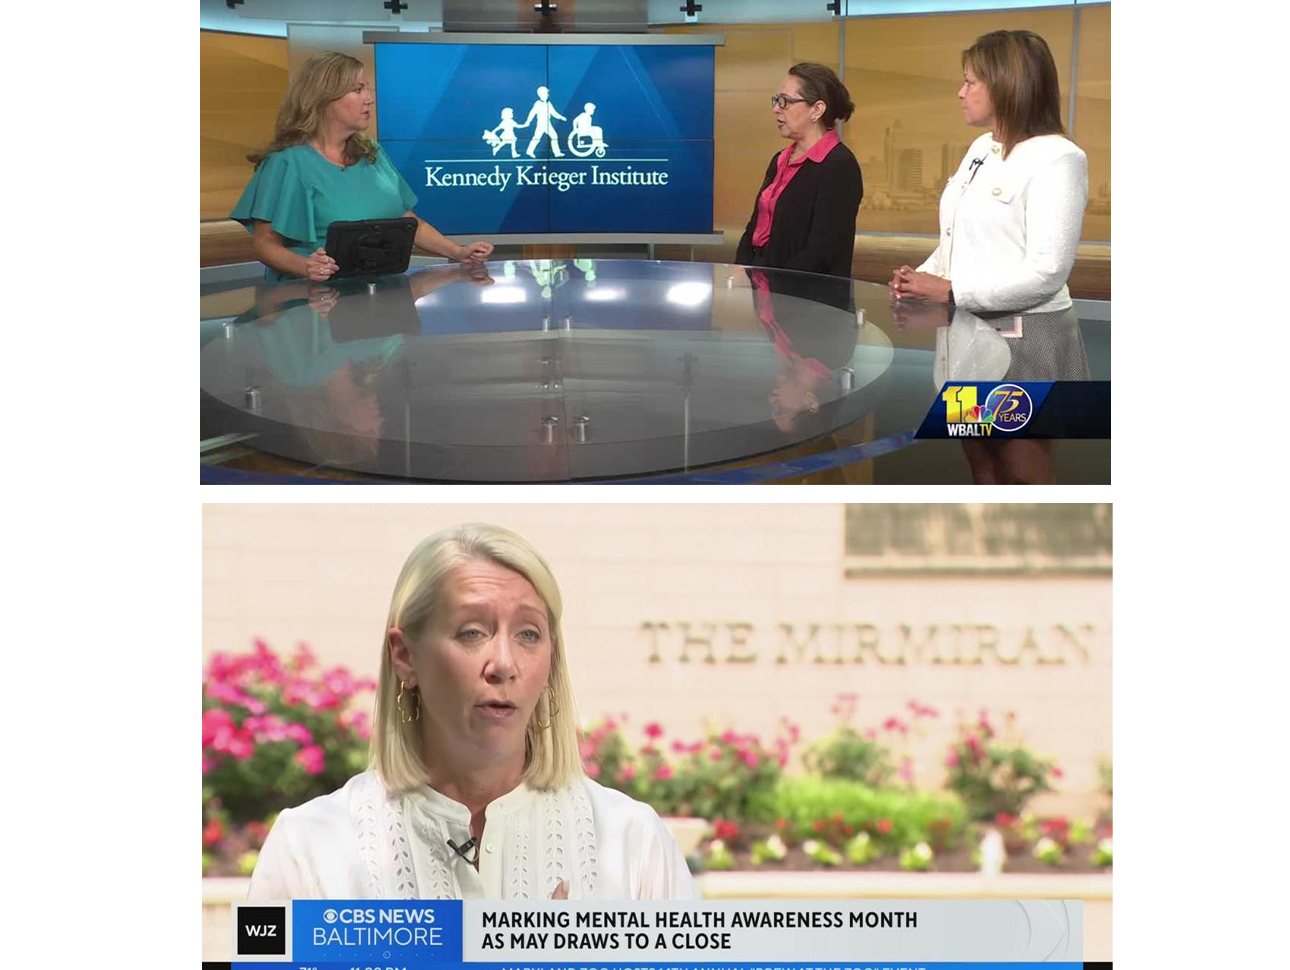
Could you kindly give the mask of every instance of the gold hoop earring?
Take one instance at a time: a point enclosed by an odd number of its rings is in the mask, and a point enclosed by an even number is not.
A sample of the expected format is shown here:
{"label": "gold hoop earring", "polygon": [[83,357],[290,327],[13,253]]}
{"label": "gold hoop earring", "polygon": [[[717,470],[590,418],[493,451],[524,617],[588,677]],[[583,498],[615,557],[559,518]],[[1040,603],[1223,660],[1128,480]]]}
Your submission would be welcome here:
{"label": "gold hoop earring", "polygon": [[420,710],[416,686],[412,687],[409,693],[409,703],[414,706],[410,714],[404,707],[404,700],[405,682],[400,680],[399,692],[396,696],[396,706],[402,723],[412,723],[419,720]]}
{"label": "gold hoop earring", "polygon": [[555,699],[553,689],[548,685],[545,689],[548,695],[547,701],[549,710],[548,719],[544,724],[541,720],[535,720],[536,726],[541,730],[546,730],[551,727],[552,719],[559,714],[559,709]]}

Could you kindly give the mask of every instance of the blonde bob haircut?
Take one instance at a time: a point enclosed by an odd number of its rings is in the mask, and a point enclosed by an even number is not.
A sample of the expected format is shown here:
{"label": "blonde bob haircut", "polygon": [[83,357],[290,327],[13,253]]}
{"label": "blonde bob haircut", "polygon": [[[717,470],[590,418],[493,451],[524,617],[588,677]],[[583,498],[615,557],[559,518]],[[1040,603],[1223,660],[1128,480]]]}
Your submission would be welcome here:
{"label": "blonde bob haircut", "polygon": [[[291,78],[278,113],[272,142],[262,150],[245,156],[257,169],[265,158],[278,151],[308,142],[319,133],[329,105],[352,90],[364,65],[354,57],[338,52],[312,54]],[[378,157],[375,145],[360,133],[354,133],[346,140],[344,154],[346,165],[352,165],[363,159],[374,163]]]}
{"label": "blonde bob haircut", "polygon": [[[543,691],[526,730],[524,781],[537,790],[559,789],[583,774],[577,736],[578,720],[569,676],[561,624],[562,602],[557,582],[546,560],[526,539],[505,528],[475,522],[440,531],[423,540],[410,554],[396,581],[383,637],[370,756],[371,765],[389,791],[399,793],[414,790],[431,782],[422,756],[421,720],[403,723],[396,701],[400,685],[390,656],[389,629],[400,628],[410,644],[417,641],[439,603],[444,581],[455,568],[472,560],[485,560],[511,570],[527,579],[547,606],[552,648],[548,690]],[[421,691],[413,695],[423,704]]]}

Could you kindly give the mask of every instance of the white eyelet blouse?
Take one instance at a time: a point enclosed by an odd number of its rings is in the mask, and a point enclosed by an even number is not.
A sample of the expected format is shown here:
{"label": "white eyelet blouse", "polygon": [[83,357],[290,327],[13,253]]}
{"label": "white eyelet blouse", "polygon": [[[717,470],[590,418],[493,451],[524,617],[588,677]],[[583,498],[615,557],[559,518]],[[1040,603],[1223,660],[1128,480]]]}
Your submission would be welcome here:
{"label": "white eyelet blouse", "polygon": [[310,898],[384,898],[549,899],[561,880],[568,882],[569,899],[694,899],[700,897],[680,851],[653,808],[582,777],[559,791],[539,792],[523,784],[487,806],[477,870],[447,845],[448,838],[460,846],[470,840],[468,808],[428,787],[409,794],[391,796],[371,770],[354,777],[339,790],[282,812],[266,839],[250,882],[250,900]]}

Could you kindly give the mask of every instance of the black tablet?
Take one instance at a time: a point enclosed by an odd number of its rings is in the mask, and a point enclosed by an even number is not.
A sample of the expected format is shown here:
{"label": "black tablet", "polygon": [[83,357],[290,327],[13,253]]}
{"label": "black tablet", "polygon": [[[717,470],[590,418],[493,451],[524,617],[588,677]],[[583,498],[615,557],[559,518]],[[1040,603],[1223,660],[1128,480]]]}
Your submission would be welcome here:
{"label": "black tablet", "polygon": [[377,276],[404,272],[408,269],[417,223],[414,218],[405,218],[354,221],[339,221],[331,223],[328,229],[325,250],[338,265],[338,270],[330,279]]}
{"label": "black tablet", "polygon": [[338,299],[328,314],[327,319],[333,340],[339,343],[405,334],[417,333],[420,329],[420,318],[416,308],[408,276],[393,275],[367,283],[351,280],[337,284]]}

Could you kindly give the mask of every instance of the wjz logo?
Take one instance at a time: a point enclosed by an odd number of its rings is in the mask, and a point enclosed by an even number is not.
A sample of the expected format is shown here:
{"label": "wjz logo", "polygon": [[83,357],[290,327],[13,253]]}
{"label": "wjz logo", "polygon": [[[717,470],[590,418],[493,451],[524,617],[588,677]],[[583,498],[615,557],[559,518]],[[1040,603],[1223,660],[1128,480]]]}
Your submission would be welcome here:
{"label": "wjz logo", "polygon": [[238,906],[236,911],[237,931],[237,941],[236,954],[241,955],[286,955],[286,906]]}
{"label": "wjz logo", "polygon": [[973,385],[948,385],[940,396],[946,407],[945,420],[948,434],[952,437],[988,437],[994,430],[1011,433],[1021,430],[1033,417],[1034,409],[1030,394],[1017,384],[1001,384],[990,389],[983,403],[978,403],[978,388]]}

